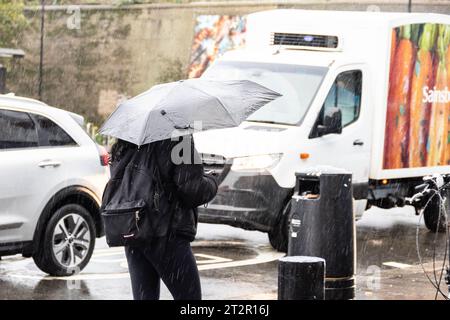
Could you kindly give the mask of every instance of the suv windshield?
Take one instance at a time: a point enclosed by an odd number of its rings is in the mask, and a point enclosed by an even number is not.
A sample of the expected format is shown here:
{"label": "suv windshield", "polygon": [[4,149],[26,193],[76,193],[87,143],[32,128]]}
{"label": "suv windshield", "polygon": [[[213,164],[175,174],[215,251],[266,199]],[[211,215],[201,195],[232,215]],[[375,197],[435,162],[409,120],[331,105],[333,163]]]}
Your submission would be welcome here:
{"label": "suv windshield", "polygon": [[295,125],[301,122],[313,99],[328,69],[325,67],[317,67],[283,64],[259,63],[247,62],[219,61],[206,70],[203,76],[205,78],[221,80],[250,80],[282,94],[283,96],[267,104],[250,116],[247,121]]}

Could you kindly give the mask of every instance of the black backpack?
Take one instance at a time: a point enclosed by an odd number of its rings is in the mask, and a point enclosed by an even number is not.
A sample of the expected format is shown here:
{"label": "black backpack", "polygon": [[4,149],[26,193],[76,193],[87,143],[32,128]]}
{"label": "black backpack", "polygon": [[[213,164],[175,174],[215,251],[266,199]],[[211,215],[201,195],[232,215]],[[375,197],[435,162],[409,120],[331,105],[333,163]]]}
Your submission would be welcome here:
{"label": "black backpack", "polygon": [[111,168],[112,175],[105,188],[102,199],[101,214],[104,225],[107,243],[110,247],[117,246],[139,246],[148,243],[155,237],[165,236],[169,232],[173,211],[171,207],[169,192],[162,182],[155,154],[155,142],[138,148],[130,148],[117,163],[115,168]]}

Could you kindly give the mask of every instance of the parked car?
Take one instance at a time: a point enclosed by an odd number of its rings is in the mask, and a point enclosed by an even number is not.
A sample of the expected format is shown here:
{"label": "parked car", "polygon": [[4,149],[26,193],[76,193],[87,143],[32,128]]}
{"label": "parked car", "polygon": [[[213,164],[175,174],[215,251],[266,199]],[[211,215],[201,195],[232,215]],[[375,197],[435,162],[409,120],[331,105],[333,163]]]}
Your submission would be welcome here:
{"label": "parked car", "polygon": [[57,276],[66,276],[82,270],[90,260],[95,244],[95,238],[104,235],[99,212],[102,193],[109,178],[108,154],[104,148],[96,144],[83,129],[83,117],[60,109],[54,108],[35,100],[7,95],[0,95],[0,256],[21,254],[25,257],[32,257],[39,268],[46,273]]}
{"label": "parked car", "polygon": [[[202,76],[211,79],[245,79],[254,81],[278,92],[284,96],[259,109],[237,128],[210,131],[195,134],[196,147],[204,156],[204,165],[221,173],[218,195],[208,206],[199,208],[199,221],[211,223],[223,223],[242,228],[267,232],[271,243],[278,250],[285,251],[287,247],[290,201],[295,183],[295,173],[314,166],[323,165],[343,168],[353,173],[354,214],[359,218],[370,205],[388,209],[405,205],[407,199],[415,193],[414,186],[422,183],[422,177],[435,173],[450,173],[450,136],[447,129],[450,103],[449,80],[443,77],[444,57],[449,44],[445,37],[450,31],[450,15],[418,13],[352,12],[296,10],[287,9],[260,12],[247,15],[246,47],[228,52],[209,67]],[[423,208],[425,225],[432,231],[445,230],[444,215],[439,220],[439,198],[435,197],[431,200],[432,205],[424,207],[428,199],[414,205],[419,213]]]}

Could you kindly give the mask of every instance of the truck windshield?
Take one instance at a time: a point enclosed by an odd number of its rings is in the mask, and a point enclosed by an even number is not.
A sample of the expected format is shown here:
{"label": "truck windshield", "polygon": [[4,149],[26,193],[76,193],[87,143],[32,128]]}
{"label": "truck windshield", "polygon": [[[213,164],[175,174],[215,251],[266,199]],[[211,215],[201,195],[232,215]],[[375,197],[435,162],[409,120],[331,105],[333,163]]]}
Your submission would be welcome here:
{"label": "truck windshield", "polygon": [[328,69],[325,67],[316,67],[296,65],[246,62],[226,61],[219,61],[207,69],[203,76],[205,78],[221,80],[250,80],[282,94],[283,96],[267,104],[250,116],[247,121],[296,125],[301,122],[309,107]]}

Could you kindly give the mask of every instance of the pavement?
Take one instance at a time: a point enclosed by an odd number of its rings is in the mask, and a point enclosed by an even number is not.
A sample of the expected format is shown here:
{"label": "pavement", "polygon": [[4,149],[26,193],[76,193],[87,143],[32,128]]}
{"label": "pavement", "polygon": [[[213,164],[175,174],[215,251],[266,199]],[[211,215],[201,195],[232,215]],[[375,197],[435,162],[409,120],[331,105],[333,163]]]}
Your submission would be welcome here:
{"label": "pavement", "polygon": [[[406,207],[386,210],[376,208],[366,211],[362,219],[357,222],[357,267],[355,299],[435,299],[436,290],[427,278],[423,270],[434,280],[433,270],[440,271],[444,260],[446,235],[429,233],[412,208]],[[278,277],[277,260],[285,254],[272,250],[266,234],[255,231],[248,231],[223,225],[199,224],[197,239],[192,244],[200,272],[203,295],[203,299],[232,300],[277,299]],[[95,251],[89,264],[81,273],[68,278],[50,277],[39,270],[34,264],[32,259],[25,259],[19,255],[2,258],[0,262],[0,299],[89,299],[100,300],[131,299],[131,289],[126,260],[122,248],[108,248],[103,237],[97,240]],[[171,299],[171,295],[162,284],[161,299]],[[416,239],[418,243],[423,265],[419,260],[416,247]],[[441,289],[446,294],[447,287],[443,278]]]}

